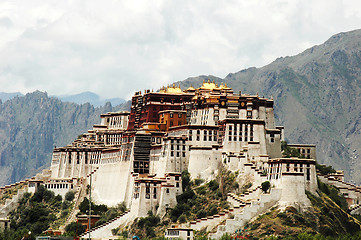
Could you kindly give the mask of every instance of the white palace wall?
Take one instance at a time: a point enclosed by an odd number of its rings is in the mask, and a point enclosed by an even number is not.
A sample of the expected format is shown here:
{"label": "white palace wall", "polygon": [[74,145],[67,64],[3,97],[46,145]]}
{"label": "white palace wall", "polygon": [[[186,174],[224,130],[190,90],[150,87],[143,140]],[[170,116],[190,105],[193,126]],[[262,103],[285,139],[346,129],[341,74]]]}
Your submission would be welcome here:
{"label": "white palace wall", "polygon": [[99,169],[93,174],[92,179],[92,199],[97,203],[105,204],[109,206],[114,206],[121,202],[126,201],[126,195],[131,193],[127,192],[130,183],[129,178],[131,171],[131,161],[119,161],[119,162],[100,164]]}

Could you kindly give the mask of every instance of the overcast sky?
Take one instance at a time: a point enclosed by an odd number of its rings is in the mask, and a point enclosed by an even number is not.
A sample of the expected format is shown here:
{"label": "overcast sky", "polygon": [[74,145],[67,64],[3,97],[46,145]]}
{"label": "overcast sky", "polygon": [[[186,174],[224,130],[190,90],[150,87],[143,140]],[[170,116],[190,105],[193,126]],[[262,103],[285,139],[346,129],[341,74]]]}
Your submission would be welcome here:
{"label": "overcast sky", "polygon": [[24,93],[36,90],[46,91],[51,95],[73,94],[85,91],[92,91],[104,97],[114,97],[129,98],[135,90],[155,89],[172,82],[203,74],[224,77],[231,72],[235,72],[250,67],[261,67],[273,61],[278,57],[294,55],[314,45],[321,44],[334,34],[361,28],[361,1],[357,0],[293,0],[282,1],[276,0],[252,0],[230,1],[209,0],[199,1],[193,0],[171,1],[135,0],[123,1],[109,0],[105,1],[95,0],[0,0],[0,92],[20,92]]}

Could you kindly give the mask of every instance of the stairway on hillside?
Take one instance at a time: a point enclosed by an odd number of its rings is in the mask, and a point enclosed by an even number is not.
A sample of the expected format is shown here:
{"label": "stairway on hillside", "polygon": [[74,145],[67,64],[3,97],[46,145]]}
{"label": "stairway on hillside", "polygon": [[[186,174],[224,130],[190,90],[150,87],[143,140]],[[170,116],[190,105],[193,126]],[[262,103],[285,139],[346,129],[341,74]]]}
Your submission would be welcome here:
{"label": "stairway on hillside", "polygon": [[244,207],[242,212],[234,215],[234,219],[227,219],[225,225],[219,225],[216,232],[209,237],[215,239],[220,238],[223,234],[228,233],[233,233],[237,230],[242,227],[253,218],[259,215],[264,213],[277,203],[280,198],[281,194],[281,189],[271,189],[271,192],[268,194],[261,194],[258,200],[254,200]]}
{"label": "stairway on hillside", "polygon": [[23,197],[24,193],[28,192],[28,187],[27,185],[30,179],[29,179],[19,182],[0,188],[0,191],[4,191],[11,188],[16,187],[20,185],[24,184],[24,186],[17,190],[16,194],[12,195],[12,197],[8,199],[5,200],[5,204],[1,205],[0,206],[0,218],[6,218],[10,211],[14,210],[18,205],[18,201]]}
{"label": "stairway on hillside", "polygon": [[[81,183],[77,186],[77,190],[74,197],[73,201],[74,205],[73,205],[72,209],[63,225],[59,227],[59,229],[61,232],[65,232],[65,227],[72,222],[76,221],[76,215],[78,214],[79,210],[78,208],[80,204],[84,199],[87,194],[86,192],[87,184],[89,180],[87,182],[85,179],[81,179],[80,182]],[[87,175],[87,178],[91,178],[89,177],[96,172],[99,167],[96,167],[92,172]]]}
{"label": "stairway on hillside", "polygon": [[[114,229],[120,226],[125,224],[131,220],[132,220],[132,215],[130,211],[126,211],[121,215],[115,218],[110,220],[105,223],[90,230],[90,235],[92,239],[101,239],[105,238],[107,239],[113,236],[112,231],[112,229]],[[88,239],[89,233],[89,231],[86,232],[79,236],[80,239]]]}

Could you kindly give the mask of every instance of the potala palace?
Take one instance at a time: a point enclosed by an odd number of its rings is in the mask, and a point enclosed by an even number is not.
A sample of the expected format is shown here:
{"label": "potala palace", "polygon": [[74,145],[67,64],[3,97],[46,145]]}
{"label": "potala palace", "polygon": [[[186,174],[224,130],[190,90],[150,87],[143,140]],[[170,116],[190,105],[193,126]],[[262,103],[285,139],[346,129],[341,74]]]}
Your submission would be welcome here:
{"label": "potala palace", "polygon": [[[82,135],[70,145],[54,149],[50,169],[27,181],[28,186],[25,191],[34,192],[37,186],[41,185],[63,196],[69,191],[76,192],[73,209],[66,223],[76,220],[77,206],[86,195],[86,187],[91,185],[91,198],[95,203],[113,206],[125,201],[129,212],[100,227],[90,230],[93,239],[113,239],[111,229],[131,223],[135,218],[145,216],[150,211],[160,216],[164,216],[168,210],[177,204],[176,196],[182,193],[182,184],[181,173],[186,169],[193,179],[198,178],[208,181],[215,179],[221,167],[238,174],[237,181],[244,183],[246,179],[251,180],[252,186],[245,194],[239,195],[229,193],[228,198],[231,208],[216,215],[179,225],[173,229],[168,229],[164,235],[168,238],[192,239],[192,230],[208,229],[210,238],[219,238],[225,233],[231,233],[260,214],[264,213],[274,206],[283,209],[288,206],[293,206],[300,211],[307,209],[311,204],[305,193],[305,189],[316,195],[317,184],[316,171],[316,146],[309,144],[288,144],[301,152],[306,158],[283,158],[281,151],[281,142],[284,138],[284,127],[275,125],[274,108],[274,101],[257,95],[248,95],[240,92],[236,93],[225,84],[219,86],[213,82],[207,81],[199,88],[190,87],[183,91],[177,86],[165,87],[156,92],[148,90],[134,93],[130,112],[112,112],[101,115],[101,122]],[[342,173],[339,172],[333,176],[324,177],[320,176],[321,180],[337,186],[345,196],[349,204],[356,212],[361,197],[360,188],[344,182]],[[1,210],[4,218],[14,204],[9,200]],[[271,183],[271,190],[265,194],[260,187],[265,180]],[[83,237],[88,238],[87,232]]]}

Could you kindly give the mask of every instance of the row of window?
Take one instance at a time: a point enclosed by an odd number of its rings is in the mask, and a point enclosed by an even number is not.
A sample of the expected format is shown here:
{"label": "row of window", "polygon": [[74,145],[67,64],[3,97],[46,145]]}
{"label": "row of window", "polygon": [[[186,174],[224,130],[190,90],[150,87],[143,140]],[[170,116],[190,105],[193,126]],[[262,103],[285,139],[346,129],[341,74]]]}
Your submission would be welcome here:
{"label": "row of window", "polygon": [[[45,184],[44,186],[48,189],[67,189],[69,188],[69,184]],[[70,184],[70,188],[73,189],[73,184]]]}

